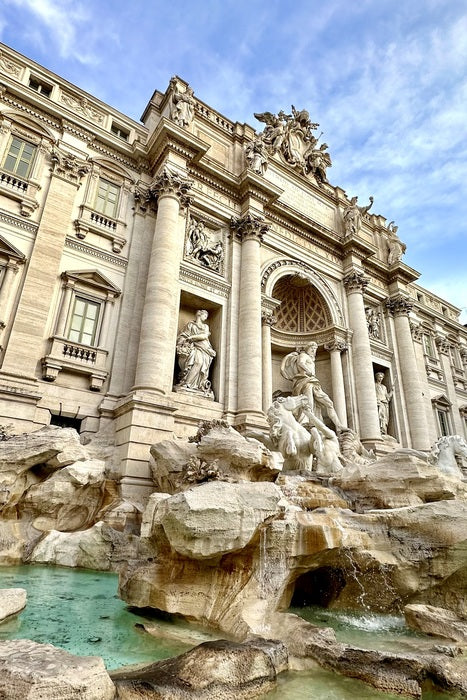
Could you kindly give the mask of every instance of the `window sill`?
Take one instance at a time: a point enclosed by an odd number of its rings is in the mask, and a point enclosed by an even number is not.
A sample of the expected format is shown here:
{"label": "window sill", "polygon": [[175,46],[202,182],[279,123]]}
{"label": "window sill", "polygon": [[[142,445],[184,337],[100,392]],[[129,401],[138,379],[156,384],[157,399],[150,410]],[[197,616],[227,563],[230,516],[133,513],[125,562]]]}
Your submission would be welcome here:
{"label": "window sill", "polygon": [[84,374],[89,377],[89,387],[91,391],[100,391],[109,373],[106,369],[108,351],[104,349],[70,341],[62,337],[55,336],[50,339],[51,343],[49,353],[41,359],[42,367],[42,379],[49,382],[53,382],[61,371]]}

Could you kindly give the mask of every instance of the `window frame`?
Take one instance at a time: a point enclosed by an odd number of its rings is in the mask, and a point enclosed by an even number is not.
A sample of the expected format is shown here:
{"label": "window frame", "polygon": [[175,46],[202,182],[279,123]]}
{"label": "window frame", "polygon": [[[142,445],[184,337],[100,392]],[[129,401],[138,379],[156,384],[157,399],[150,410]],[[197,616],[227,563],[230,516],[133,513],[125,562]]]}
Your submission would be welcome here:
{"label": "window frame", "polygon": [[[67,340],[71,343],[75,343],[89,347],[98,347],[99,336],[102,318],[103,300],[82,292],[78,288],[74,293],[70,306],[65,335]],[[82,316],[81,327],[79,332],[72,328],[73,324],[74,318],[78,316],[76,309],[77,302],[83,302],[86,308],[91,305],[96,308],[96,312],[95,319],[91,319],[85,315]],[[87,320],[94,320],[92,332],[91,337],[90,343],[83,339],[84,325]],[[72,332],[78,332],[79,337],[78,339],[71,338]]]}
{"label": "window frame", "polygon": [[[27,180],[30,178],[38,151],[37,144],[22,137],[14,133],[11,133],[9,141],[2,164],[2,168],[4,171],[16,176],[20,179]],[[28,145],[32,148],[31,156],[25,174],[19,173],[18,170],[19,165],[23,162],[22,155],[24,151],[24,146]],[[15,140],[21,143],[21,147],[15,159],[15,164],[13,169],[7,168],[7,161],[10,156],[13,158],[11,151]]]}
{"label": "window frame", "polygon": [[[93,207],[95,211],[103,216],[114,219],[118,218],[119,209],[121,198],[121,187],[111,180],[101,176],[99,176],[95,196]],[[113,206],[112,212],[107,211],[107,206],[109,202],[109,196],[111,188],[115,189],[116,197]],[[105,183],[107,186],[106,197],[100,197],[101,185]],[[104,205],[101,209],[99,202],[104,201]]]}

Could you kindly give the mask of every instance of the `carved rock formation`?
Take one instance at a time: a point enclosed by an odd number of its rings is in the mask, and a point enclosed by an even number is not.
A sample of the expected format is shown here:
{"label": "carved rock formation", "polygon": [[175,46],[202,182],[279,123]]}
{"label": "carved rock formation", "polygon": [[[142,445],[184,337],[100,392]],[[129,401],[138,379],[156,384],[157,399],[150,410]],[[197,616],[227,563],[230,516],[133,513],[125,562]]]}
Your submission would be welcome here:
{"label": "carved rock formation", "polygon": [[4,621],[7,618],[20,612],[26,606],[27,594],[26,590],[22,588],[12,588],[8,589],[0,589],[0,622]]}
{"label": "carved rock formation", "polygon": [[405,606],[404,613],[407,625],[412,628],[425,634],[441,637],[457,642],[467,644],[467,620],[462,620],[451,611],[446,609],[428,605],[413,604]]}

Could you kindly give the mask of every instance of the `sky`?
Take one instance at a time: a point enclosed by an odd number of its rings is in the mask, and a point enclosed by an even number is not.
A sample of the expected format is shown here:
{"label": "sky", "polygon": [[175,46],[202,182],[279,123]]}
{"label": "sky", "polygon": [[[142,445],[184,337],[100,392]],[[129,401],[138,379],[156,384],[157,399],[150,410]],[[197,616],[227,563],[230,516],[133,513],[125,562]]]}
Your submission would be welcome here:
{"label": "sky", "polygon": [[319,123],[333,163],[328,175],[330,182],[343,188],[349,197],[357,195],[362,206],[374,195],[373,212],[395,221],[400,238],[408,245],[404,262],[422,273],[418,283],[464,310],[460,320],[467,324],[467,3],[462,0],[252,0],[13,0],[0,0],[0,41],[138,121],[155,88],[163,92],[174,74],[189,82],[197,97],[233,121],[247,122],[261,132],[265,125],[255,120],[254,112],[290,112],[291,105],[309,111],[311,120]]}

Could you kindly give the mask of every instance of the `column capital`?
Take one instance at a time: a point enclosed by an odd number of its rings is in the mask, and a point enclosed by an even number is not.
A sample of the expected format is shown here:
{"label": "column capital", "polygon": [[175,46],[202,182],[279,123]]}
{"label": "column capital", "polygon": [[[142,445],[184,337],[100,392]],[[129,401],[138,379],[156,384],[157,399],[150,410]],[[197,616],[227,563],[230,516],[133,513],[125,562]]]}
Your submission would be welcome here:
{"label": "column capital", "polygon": [[274,315],[272,311],[268,310],[262,310],[261,315],[262,325],[267,325],[271,327],[276,324],[277,320],[276,316]]}
{"label": "column capital", "polygon": [[421,325],[414,322],[410,322],[410,328],[413,340],[417,342],[421,343],[423,339],[423,329]]}
{"label": "column capital", "polygon": [[440,353],[448,355],[451,344],[448,339],[442,336],[436,336],[435,339],[435,343],[437,348]]}
{"label": "column capital", "polygon": [[338,351],[339,353],[347,350],[348,349],[348,345],[345,341],[336,339],[332,341],[324,344],[324,349],[329,352]]}
{"label": "column capital", "polygon": [[193,185],[193,181],[184,177],[181,173],[172,171],[166,166],[165,166],[159,175],[157,175],[151,184],[148,191],[150,197],[157,199],[164,195],[171,195],[176,197],[179,201],[181,205],[186,206],[191,203],[193,197],[188,194]]}
{"label": "column capital", "polygon": [[386,299],[385,302],[386,307],[389,313],[395,316],[403,315],[407,316],[412,309],[413,305],[407,298],[401,294]]}
{"label": "column capital", "polygon": [[240,239],[242,242],[248,239],[253,239],[261,243],[265,234],[269,231],[269,226],[261,216],[249,213],[242,217],[232,217],[230,222],[231,228]]}
{"label": "column capital", "polygon": [[369,282],[368,278],[359,270],[354,269],[344,277],[343,282],[346,289],[347,293],[358,292],[362,293],[365,289]]}
{"label": "column capital", "polygon": [[52,173],[73,184],[77,187],[80,186],[82,178],[89,172],[90,168],[87,162],[73,154],[55,146],[54,147],[50,156]]}

